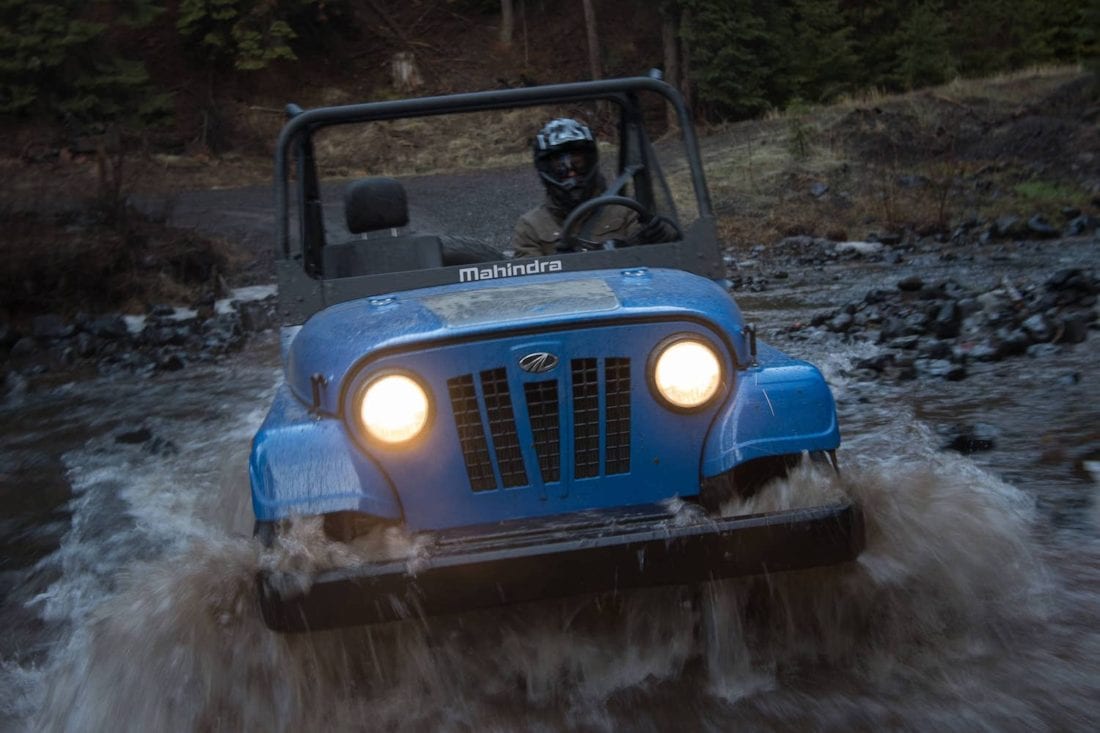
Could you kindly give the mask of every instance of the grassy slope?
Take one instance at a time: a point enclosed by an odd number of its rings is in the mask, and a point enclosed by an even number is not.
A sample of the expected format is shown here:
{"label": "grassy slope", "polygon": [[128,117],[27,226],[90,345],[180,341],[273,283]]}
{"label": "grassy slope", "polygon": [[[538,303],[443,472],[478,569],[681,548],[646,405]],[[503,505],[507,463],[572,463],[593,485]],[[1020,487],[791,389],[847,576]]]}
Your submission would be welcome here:
{"label": "grassy slope", "polygon": [[[1090,97],[1088,79],[1075,68],[1037,69],[988,79],[961,80],[936,88],[892,96],[870,94],[826,107],[795,111],[710,131],[703,138],[704,158],[724,232],[736,242],[768,242],[784,235],[805,233],[836,238],[864,238],[867,234],[911,230],[921,233],[944,232],[963,222],[1012,214],[1024,217],[1041,212],[1057,223],[1065,206],[1096,210],[1100,184],[1100,140],[1096,99]],[[810,187],[817,182],[829,186],[827,194],[814,197]]]}
{"label": "grassy slope", "polygon": [[[946,231],[963,221],[1044,212],[1057,226],[1063,207],[1076,207],[1094,214],[1100,209],[1100,140],[1097,102],[1087,92],[1087,79],[1078,69],[1057,67],[953,84],[896,96],[868,95],[826,107],[801,110],[701,131],[701,146],[722,235],[736,249],[798,233],[859,240],[873,233]],[[194,235],[167,230],[149,221],[127,222],[125,227],[97,225],[82,203],[96,186],[96,160],[53,158],[30,165],[24,160],[0,160],[0,172],[7,182],[0,196],[0,211],[9,226],[0,251],[0,284],[8,295],[0,310],[15,315],[52,310],[104,309],[185,296],[234,271],[231,243],[199,241]],[[524,112],[500,114],[496,123],[470,134],[459,122],[420,120],[393,122],[383,139],[334,136],[324,144],[357,152],[357,160],[375,170],[386,168],[390,150],[414,148],[423,135],[450,141],[454,153],[447,158],[462,167],[475,160],[487,165],[524,164],[527,156],[503,151],[523,150],[533,122]],[[219,157],[201,155],[135,157],[127,162],[127,181],[130,192],[266,184],[270,179],[269,157],[259,152]],[[416,172],[437,170],[439,156],[432,150]],[[814,183],[829,186],[824,196],[810,193]],[[328,171],[334,175],[354,175],[350,169]]]}

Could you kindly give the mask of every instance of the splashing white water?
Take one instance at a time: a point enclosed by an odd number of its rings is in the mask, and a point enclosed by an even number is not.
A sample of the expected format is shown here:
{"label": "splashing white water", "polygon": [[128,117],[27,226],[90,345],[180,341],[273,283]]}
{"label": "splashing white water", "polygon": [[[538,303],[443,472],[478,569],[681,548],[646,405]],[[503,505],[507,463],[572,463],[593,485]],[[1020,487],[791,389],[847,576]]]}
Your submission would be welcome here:
{"label": "splashing white water", "polygon": [[[119,589],[91,614],[50,671],[49,694],[35,725],[48,729],[105,729],[123,719],[136,728],[201,729],[269,729],[393,727],[466,728],[489,724],[614,727],[625,721],[622,699],[671,686],[704,705],[755,705],[819,679],[842,678],[889,693],[896,684],[923,684],[922,675],[945,675],[944,662],[988,654],[1019,626],[1043,621],[1046,581],[1030,540],[1031,504],[1021,493],[958,457],[945,456],[912,442],[908,454],[847,465],[838,480],[822,467],[807,464],[752,499],[754,510],[803,506],[842,491],[865,507],[869,544],[857,564],[713,583],[698,593],[690,589],[656,589],[613,597],[590,597],[519,606],[477,613],[306,635],[281,636],[268,631],[257,614],[254,577],[262,556],[256,544],[211,530],[190,536],[187,546],[154,563],[129,565]],[[317,527],[301,534],[297,563],[333,559]],[[782,710],[767,710],[773,724],[785,719]]]}

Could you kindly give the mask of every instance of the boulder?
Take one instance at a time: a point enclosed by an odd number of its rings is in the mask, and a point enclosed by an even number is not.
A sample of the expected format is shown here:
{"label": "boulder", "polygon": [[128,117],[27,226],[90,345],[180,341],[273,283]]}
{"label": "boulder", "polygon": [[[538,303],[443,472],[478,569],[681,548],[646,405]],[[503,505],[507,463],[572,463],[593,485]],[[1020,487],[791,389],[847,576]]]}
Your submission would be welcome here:
{"label": "boulder", "polygon": [[904,292],[915,292],[921,290],[924,286],[923,280],[919,276],[911,275],[899,281],[897,284],[898,289]]}
{"label": "boulder", "polygon": [[75,331],[74,327],[66,322],[59,314],[42,314],[31,319],[31,333],[36,339],[49,340],[57,340],[70,337]]}
{"label": "boulder", "polygon": [[963,454],[994,450],[999,433],[995,427],[984,423],[977,423],[973,425],[957,425],[945,431],[948,438],[947,442],[941,447],[945,450],[953,450]]}
{"label": "boulder", "polygon": [[1044,239],[1055,238],[1059,236],[1059,231],[1050,224],[1042,215],[1036,214],[1029,219],[1027,223],[1027,230],[1030,235]]}

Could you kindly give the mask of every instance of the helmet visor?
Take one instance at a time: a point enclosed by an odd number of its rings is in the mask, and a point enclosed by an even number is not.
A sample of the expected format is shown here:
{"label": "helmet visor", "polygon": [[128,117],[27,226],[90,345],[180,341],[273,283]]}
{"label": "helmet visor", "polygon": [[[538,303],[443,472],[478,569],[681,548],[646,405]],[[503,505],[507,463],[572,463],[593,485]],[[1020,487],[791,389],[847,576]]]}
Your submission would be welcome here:
{"label": "helmet visor", "polygon": [[564,183],[570,181],[578,182],[582,179],[591,171],[593,163],[593,157],[590,153],[580,150],[570,150],[551,155],[548,161],[548,171],[558,181]]}

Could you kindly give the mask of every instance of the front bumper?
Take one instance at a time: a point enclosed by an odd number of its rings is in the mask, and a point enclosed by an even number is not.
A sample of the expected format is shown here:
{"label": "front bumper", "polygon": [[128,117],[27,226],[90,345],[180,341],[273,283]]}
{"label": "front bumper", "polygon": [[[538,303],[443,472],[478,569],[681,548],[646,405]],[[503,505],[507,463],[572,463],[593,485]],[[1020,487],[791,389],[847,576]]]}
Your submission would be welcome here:
{"label": "front bumper", "polygon": [[266,625],[277,631],[311,631],[477,609],[549,598],[650,586],[690,584],[724,578],[832,565],[854,559],[864,548],[862,517],[857,507],[847,502],[827,506],[729,518],[700,517],[687,521],[656,508],[618,513],[609,518],[607,513],[573,515],[535,525],[511,523],[496,525],[489,531],[451,533],[441,537],[427,557],[417,559],[414,572],[405,561],[380,562],[320,573],[305,594],[283,595],[273,576],[260,575],[260,605]]}

